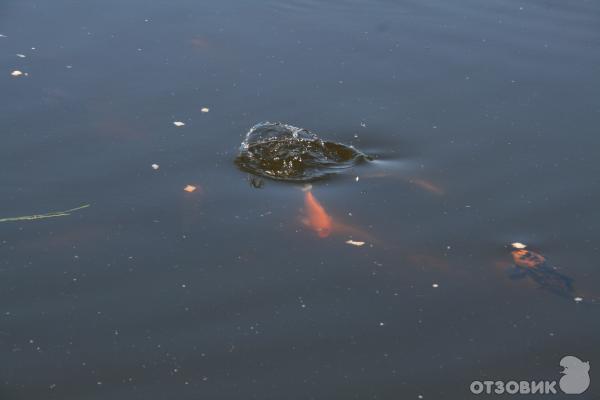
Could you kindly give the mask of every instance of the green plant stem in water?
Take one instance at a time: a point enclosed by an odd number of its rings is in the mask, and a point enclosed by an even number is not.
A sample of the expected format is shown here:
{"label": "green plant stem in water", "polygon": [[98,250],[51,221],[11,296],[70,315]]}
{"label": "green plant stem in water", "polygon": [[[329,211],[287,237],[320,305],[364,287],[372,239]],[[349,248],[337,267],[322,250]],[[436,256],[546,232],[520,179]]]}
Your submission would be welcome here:
{"label": "green plant stem in water", "polygon": [[34,220],[57,217],[68,216],[73,212],[86,208],[90,207],[90,204],[86,204],[81,206],[71,209],[63,211],[56,211],[43,214],[30,215],[26,216],[14,217],[0,219],[0,223],[5,222],[25,221]]}

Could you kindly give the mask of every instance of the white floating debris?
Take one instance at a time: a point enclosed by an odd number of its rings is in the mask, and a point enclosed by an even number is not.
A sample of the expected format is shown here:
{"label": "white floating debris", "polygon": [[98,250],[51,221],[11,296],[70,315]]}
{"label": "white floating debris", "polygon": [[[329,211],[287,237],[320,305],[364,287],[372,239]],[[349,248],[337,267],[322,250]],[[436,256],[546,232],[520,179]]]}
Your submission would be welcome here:
{"label": "white floating debris", "polygon": [[576,297],[575,296],[574,301],[578,303],[583,301],[583,298],[581,297]]}
{"label": "white floating debris", "polygon": [[439,284],[435,283],[433,283],[432,286],[434,288],[438,288],[439,286]]}
{"label": "white floating debris", "polygon": [[72,65],[66,65],[65,67],[68,69],[72,69],[73,68]]}
{"label": "white floating debris", "polygon": [[18,70],[16,70],[11,73],[11,75],[14,77],[18,77],[23,75],[23,72]]}
{"label": "white floating debris", "polygon": [[360,181],[359,180],[359,176],[356,176],[355,179],[356,182]]}
{"label": "white floating debris", "polygon": [[379,326],[383,326],[381,327],[385,326],[385,323],[384,322],[379,322]]}
{"label": "white floating debris", "polygon": [[157,164],[153,164],[151,165],[152,169],[157,170],[161,167]]}
{"label": "white floating debris", "polygon": [[185,125],[185,123],[180,121],[177,121],[173,122],[174,125],[178,127],[181,127]]}
{"label": "white floating debris", "polygon": [[347,244],[359,247],[364,245],[366,243],[363,241],[356,241],[349,239],[351,240],[348,240],[344,243],[348,243]]}
{"label": "white floating debris", "polygon": [[8,37],[2,34],[0,34],[0,38],[5,38]]}
{"label": "white floating debris", "polygon": [[516,249],[523,249],[527,247],[525,244],[519,242],[515,242],[511,244],[512,247]]}
{"label": "white floating debris", "polygon": [[16,54],[17,57],[22,58],[26,58],[26,55],[18,53],[19,54]]}
{"label": "white floating debris", "polygon": [[205,107],[201,109],[201,112],[203,113],[207,113],[211,110],[209,108]]}

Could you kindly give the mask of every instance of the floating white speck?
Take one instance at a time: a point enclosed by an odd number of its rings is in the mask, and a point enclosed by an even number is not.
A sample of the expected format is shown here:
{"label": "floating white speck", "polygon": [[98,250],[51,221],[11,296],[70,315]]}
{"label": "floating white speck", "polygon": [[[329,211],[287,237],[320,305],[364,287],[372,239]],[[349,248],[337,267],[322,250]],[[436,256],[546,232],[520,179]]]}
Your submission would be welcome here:
{"label": "floating white speck", "polygon": [[432,286],[434,288],[438,288],[439,286],[439,284],[435,283],[433,283]]}
{"label": "floating white speck", "polygon": [[172,123],[176,126],[179,127],[185,126],[185,123],[180,121],[176,121]]}
{"label": "floating white speck", "polygon": [[11,75],[14,77],[18,77],[23,75],[23,72],[19,71],[20,70],[16,70],[11,73]]}
{"label": "floating white speck", "polygon": [[525,244],[518,242],[513,242],[515,243],[511,243],[511,246],[516,249],[523,249],[527,247]]}
{"label": "floating white speck", "polygon": [[359,180],[359,176],[356,176],[355,179],[356,182],[360,181]]}
{"label": "floating white speck", "polygon": [[379,322],[379,326],[385,326],[385,323],[383,322]]}
{"label": "floating white speck", "polygon": [[65,67],[68,69],[72,69],[72,65],[66,65]]}
{"label": "floating white speck", "polygon": [[207,113],[211,110],[209,108],[205,107],[201,109],[201,112],[203,113]]}
{"label": "floating white speck", "polygon": [[17,57],[22,58],[26,58],[26,55],[22,54],[18,53],[20,54],[16,54]]}
{"label": "floating white speck", "polygon": [[161,167],[157,164],[153,164],[151,165],[152,169],[157,170]]}
{"label": "floating white speck", "polygon": [[364,241],[360,241],[348,240],[344,243],[348,243],[347,244],[359,247],[364,245],[365,243]]}
{"label": "floating white speck", "polygon": [[578,303],[583,301],[583,298],[581,297],[576,297],[575,296],[574,301]]}
{"label": "floating white speck", "polygon": [[0,34],[0,38],[5,38],[8,37],[2,34]]}

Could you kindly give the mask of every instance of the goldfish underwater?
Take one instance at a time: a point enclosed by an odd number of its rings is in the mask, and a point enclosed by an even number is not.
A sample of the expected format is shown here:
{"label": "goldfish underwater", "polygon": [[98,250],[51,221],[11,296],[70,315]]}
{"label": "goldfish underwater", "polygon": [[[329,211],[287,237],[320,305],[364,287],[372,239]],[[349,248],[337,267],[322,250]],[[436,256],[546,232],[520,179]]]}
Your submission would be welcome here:
{"label": "goldfish underwater", "polygon": [[[564,298],[572,299],[576,302],[581,302],[585,299],[577,295],[573,285],[574,279],[560,272],[558,268],[549,264],[544,256],[536,252],[526,249],[526,245],[519,243],[513,243],[511,253],[514,264],[509,274],[509,278],[512,280],[529,279],[537,284],[539,288]],[[587,300],[586,303],[600,304],[593,300]]]}

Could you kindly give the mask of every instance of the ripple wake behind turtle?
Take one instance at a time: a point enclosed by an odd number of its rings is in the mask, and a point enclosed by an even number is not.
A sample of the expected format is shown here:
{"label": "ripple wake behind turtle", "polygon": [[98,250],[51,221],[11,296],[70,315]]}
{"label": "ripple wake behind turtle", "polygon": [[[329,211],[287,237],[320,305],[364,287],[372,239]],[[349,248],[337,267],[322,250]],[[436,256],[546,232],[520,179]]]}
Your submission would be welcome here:
{"label": "ripple wake behind turtle", "polygon": [[241,169],[256,175],[262,176],[277,180],[297,182],[309,182],[333,174],[341,172],[359,163],[370,159],[367,155],[351,146],[321,139],[315,134],[305,129],[281,123],[262,122],[251,128],[242,144],[236,162]]}

